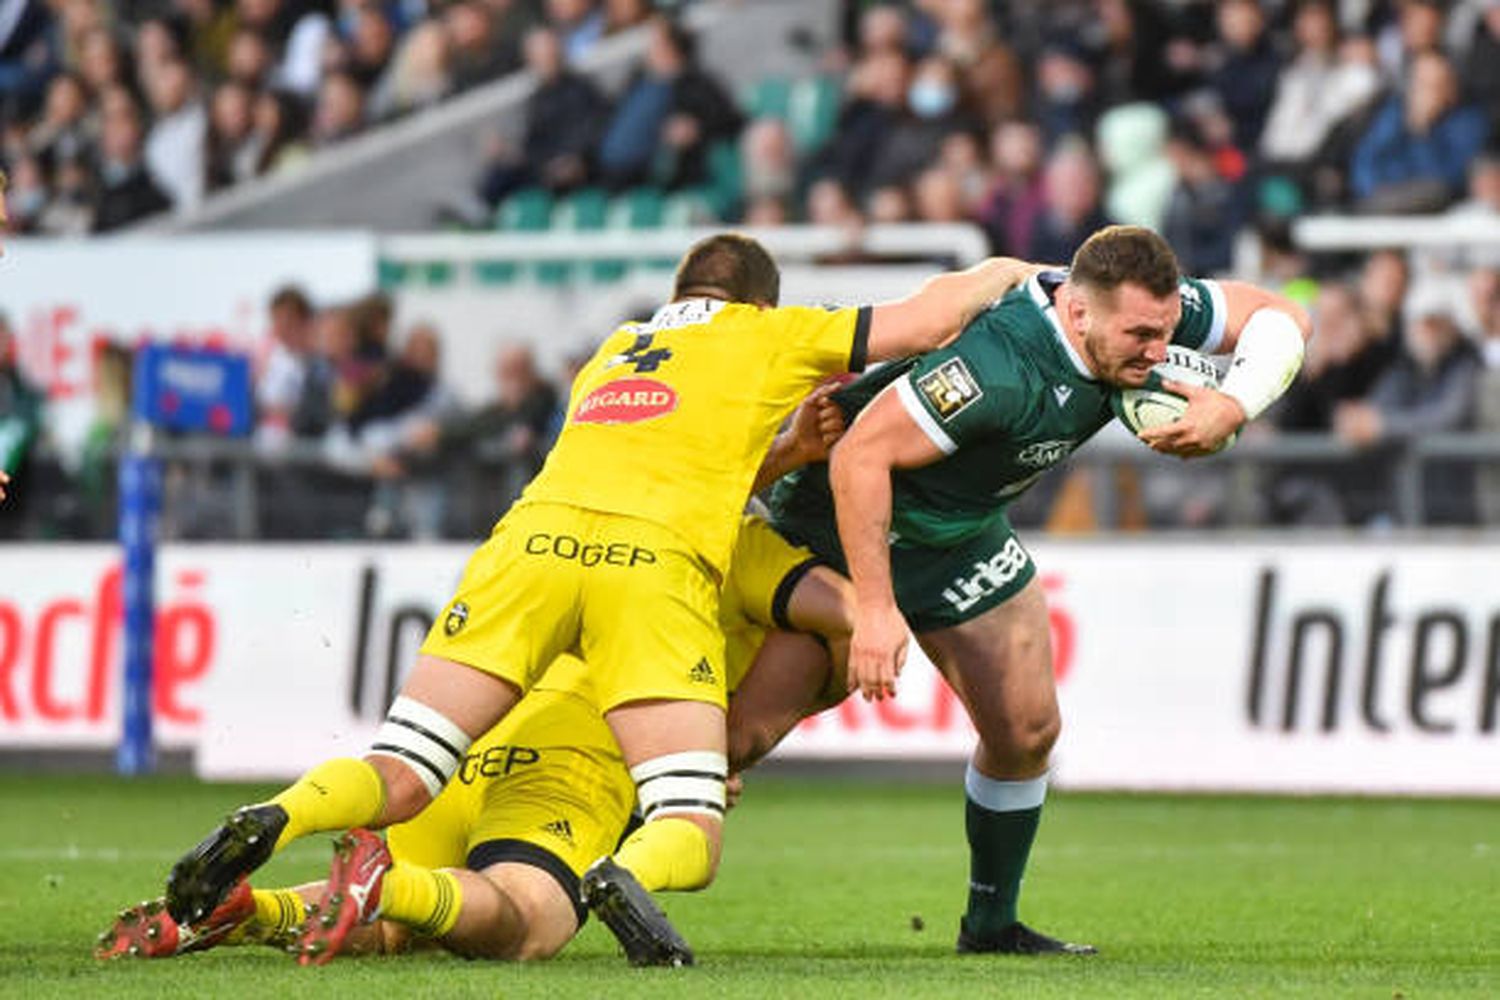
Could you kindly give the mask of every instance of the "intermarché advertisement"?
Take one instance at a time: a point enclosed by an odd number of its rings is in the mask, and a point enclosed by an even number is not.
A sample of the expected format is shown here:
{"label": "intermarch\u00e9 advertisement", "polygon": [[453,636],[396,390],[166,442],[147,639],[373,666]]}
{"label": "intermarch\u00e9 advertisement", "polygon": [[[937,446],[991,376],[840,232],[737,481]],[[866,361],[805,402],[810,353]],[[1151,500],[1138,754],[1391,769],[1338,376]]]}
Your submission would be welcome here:
{"label": "intermarch\u00e9 advertisement", "polygon": [[[1479,544],[1210,544],[1133,540],[1036,544],[1031,548],[1047,598],[1064,731],[1054,756],[1054,779],[1063,787],[1500,795],[1500,581],[1493,572],[1498,547]],[[470,552],[466,546],[180,546],[165,546],[158,564],[154,707],[160,745],[194,749],[199,772],[209,778],[287,778],[329,753],[357,753],[364,746]],[[6,546],[0,586],[0,748],[109,748],[119,738],[121,606],[119,551],[109,546]],[[870,704],[854,699],[804,723],[777,752],[786,757],[961,760],[975,740],[962,706],[914,646],[896,700]],[[269,718],[284,735],[273,742],[259,738]]]}

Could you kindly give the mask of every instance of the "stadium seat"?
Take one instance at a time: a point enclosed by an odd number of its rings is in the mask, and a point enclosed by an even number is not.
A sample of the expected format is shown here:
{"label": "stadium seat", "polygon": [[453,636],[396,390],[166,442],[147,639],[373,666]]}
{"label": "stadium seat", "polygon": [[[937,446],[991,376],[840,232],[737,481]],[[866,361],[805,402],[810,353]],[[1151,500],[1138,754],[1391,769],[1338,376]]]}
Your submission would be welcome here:
{"label": "stadium seat", "polygon": [[789,120],[791,113],[793,85],[788,79],[778,76],[767,76],[753,82],[744,89],[741,96],[741,103],[750,118],[773,117],[784,121]]}
{"label": "stadium seat", "polygon": [[[550,227],[553,211],[553,199],[550,193],[540,188],[524,188],[515,192],[500,203],[495,213],[495,229],[505,232],[543,232]],[[509,261],[480,261],[473,265],[472,272],[476,281],[485,285],[506,284],[517,280],[521,266]]]}
{"label": "stadium seat", "polygon": [[[559,200],[552,213],[552,230],[557,231],[588,232],[602,231],[607,226],[610,207],[608,194],[600,188],[583,188]],[[573,266],[565,263],[548,262],[537,266],[537,278],[543,284],[551,285],[568,282],[575,276]],[[592,274],[597,280],[612,280],[619,276],[612,267],[605,267],[604,272]],[[589,270],[597,272],[602,262],[596,262]]]}
{"label": "stadium seat", "polygon": [[705,200],[715,222],[731,218],[738,208],[743,198],[743,171],[738,145],[731,141],[720,141],[711,146],[708,153],[708,186],[705,192]]}
{"label": "stadium seat", "polygon": [[634,188],[616,197],[610,205],[606,228],[636,230],[657,228],[661,226],[664,206],[663,192],[653,187],[644,186]]}
{"label": "stadium seat", "polygon": [[829,76],[816,76],[796,81],[791,90],[786,118],[796,150],[804,155],[821,148],[833,134],[837,123],[840,99],[839,81]]}

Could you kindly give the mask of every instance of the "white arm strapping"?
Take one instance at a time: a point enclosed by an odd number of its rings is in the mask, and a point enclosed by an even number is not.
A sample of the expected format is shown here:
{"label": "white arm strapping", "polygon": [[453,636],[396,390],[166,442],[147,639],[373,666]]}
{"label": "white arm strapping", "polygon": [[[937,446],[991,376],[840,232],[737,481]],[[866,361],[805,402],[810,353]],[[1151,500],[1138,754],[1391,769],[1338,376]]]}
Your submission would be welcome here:
{"label": "white arm strapping", "polygon": [[1218,390],[1237,400],[1245,411],[1247,421],[1253,420],[1284,392],[1300,370],[1304,352],[1304,341],[1300,327],[1287,312],[1266,306],[1253,313],[1241,330],[1231,366]]}

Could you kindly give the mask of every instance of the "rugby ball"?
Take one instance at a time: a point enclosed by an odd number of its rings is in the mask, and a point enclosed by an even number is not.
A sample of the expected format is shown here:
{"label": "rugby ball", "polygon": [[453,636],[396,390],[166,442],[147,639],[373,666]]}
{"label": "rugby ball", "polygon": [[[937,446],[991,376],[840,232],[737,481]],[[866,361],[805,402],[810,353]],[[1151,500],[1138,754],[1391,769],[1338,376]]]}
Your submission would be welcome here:
{"label": "rugby ball", "polygon": [[[1115,413],[1130,431],[1138,436],[1143,430],[1173,422],[1186,411],[1188,403],[1185,397],[1167,391],[1161,386],[1164,379],[1199,386],[1218,387],[1220,378],[1218,368],[1209,357],[1193,349],[1174,344],[1168,345],[1166,359],[1152,368],[1145,386],[1138,388],[1116,388],[1111,394],[1111,405]],[[1237,433],[1226,440],[1220,450],[1234,443]]]}

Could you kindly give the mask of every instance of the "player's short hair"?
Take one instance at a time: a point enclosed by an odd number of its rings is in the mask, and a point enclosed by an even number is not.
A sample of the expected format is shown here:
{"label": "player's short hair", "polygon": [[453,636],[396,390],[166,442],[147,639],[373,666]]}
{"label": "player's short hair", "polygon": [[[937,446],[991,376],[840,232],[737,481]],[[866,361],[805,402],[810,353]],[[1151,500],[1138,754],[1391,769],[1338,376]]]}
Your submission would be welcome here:
{"label": "player's short hair", "polygon": [[674,285],[673,299],[702,295],[722,297],[734,302],[775,305],[779,302],[779,269],[769,253],[759,242],[743,234],[725,233],[703,239],[690,248],[678,265]]}
{"label": "player's short hair", "polygon": [[1140,286],[1159,299],[1177,292],[1180,279],[1180,265],[1172,249],[1161,236],[1146,227],[1114,225],[1099,230],[1089,237],[1077,251],[1071,262],[1070,281],[1095,290],[1111,293],[1122,285],[1128,283]]}

